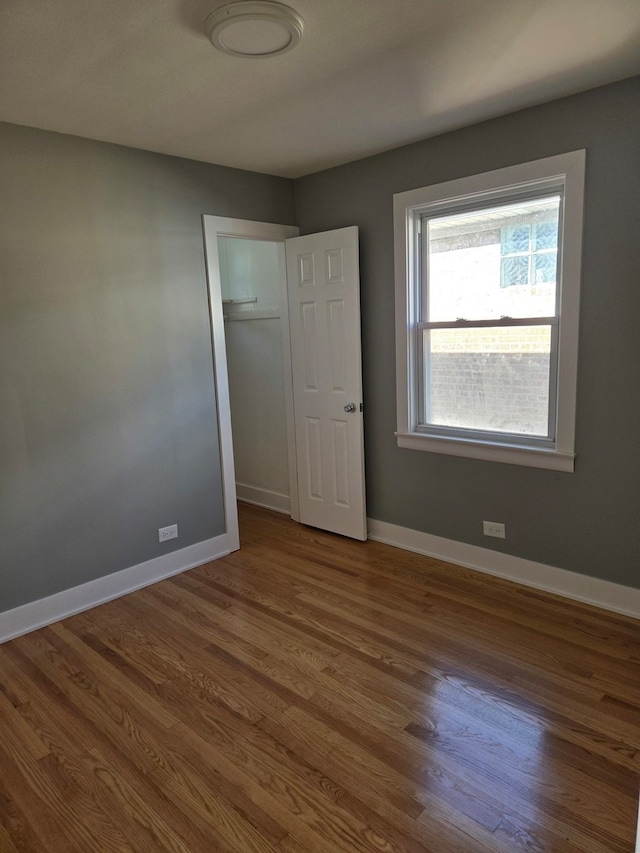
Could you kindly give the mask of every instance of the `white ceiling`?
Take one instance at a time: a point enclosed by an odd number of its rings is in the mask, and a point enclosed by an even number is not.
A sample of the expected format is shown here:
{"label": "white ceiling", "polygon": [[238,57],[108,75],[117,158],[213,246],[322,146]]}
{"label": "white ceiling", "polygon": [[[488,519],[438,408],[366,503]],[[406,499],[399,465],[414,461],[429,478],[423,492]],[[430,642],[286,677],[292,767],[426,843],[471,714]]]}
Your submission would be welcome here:
{"label": "white ceiling", "polygon": [[517,109],[640,73],[640,2],[636,0],[290,0],[305,22],[303,42],[294,51],[267,59],[237,59],[214,50],[204,33],[204,19],[225,0],[0,0],[0,120],[63,132],[189,158],[293,178]]}

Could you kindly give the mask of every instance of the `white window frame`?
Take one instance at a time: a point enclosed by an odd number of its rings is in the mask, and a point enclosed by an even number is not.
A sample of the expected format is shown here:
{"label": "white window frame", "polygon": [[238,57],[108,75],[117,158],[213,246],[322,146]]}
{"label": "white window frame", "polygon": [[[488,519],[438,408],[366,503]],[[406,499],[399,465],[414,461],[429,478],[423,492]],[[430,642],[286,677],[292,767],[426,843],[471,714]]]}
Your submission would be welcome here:
{"label": "white window frame", "polygon": [[[580,150],[547,158],[409,191],[394,195],[396,306],[397,436],[398,447],[569,472],[575,469],[575,424],[582,233],[586,152]],[[466,204],[491,203],[522,196],[528,189],[534,191],[546,185],[563,187],[558,251],[559,329],[557,359],[557,386],[554,441],[545,446],[533,440],[514,443],[510,436],[493,433],[479,437],[425,434],[418,425],[419,397],[417,357],[418,353],[419,295],[421,286],[419,256],[420,250],[419,223],[425,212],[446,212]]]}

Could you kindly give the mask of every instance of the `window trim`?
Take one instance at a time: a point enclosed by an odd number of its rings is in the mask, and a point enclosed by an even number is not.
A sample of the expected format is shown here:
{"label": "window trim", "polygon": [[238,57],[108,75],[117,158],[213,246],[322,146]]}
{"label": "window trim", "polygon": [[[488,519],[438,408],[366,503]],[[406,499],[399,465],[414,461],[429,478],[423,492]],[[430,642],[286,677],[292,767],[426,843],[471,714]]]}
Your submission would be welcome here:
{"label": "window trim", "polygon": [[[526,163],[400,193],[394,195],[394,228],[396,312],[397,440],[399,447],[561,471],[573,472],[575,457],[575,425],[582,230],[586,152],[579,150]],[[417,429],[418,417],[417,363],[418,295],[419,221],[425,210],[450,209],[454,206],[516,198],[518,192],[526,194],[528,186],[536,190],[545,186],[563,185],[564,193],[558,263],[559,312],[560,324],[558,347],[555,442],[552,447],[523,443],[510,443],[509,436],[488,439],[426,434]]]}

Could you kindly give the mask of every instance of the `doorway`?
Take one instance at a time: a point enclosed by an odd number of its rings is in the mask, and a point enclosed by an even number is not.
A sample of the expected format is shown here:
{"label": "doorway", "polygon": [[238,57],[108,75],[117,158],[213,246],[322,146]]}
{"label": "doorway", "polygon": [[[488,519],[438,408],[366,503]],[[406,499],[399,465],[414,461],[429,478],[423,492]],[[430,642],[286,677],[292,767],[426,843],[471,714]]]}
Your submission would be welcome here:
{"label": "doorway", "polygon": [[236,487],[238,499],[287,514],[291,513],[288,449],[290,445],[286,422],[285,361],[289,347],[288,330],[283,318],[283,285],[286,281],[284,243],[240,237],[217,235],[218,246],[235,464]]}
{"label": "doorway", "polygon": [[359,539],[366,539],[358,255],[358,230],[355,226],[298,238],[296,227],[209,216],[203,217],[209,292],[225,503],[228,523],[237,525],[236,498],[286,512],[296,521]]}
{"label": "doorway", "polygon": [[[297,521],[297,482],[295,476],[295,446],[290,438],[293,434],[293,404],[289,377],[291,369],[284,241],[299,234],[298,227],[204,215],[203,220],[212,338],[226,527],[236,550],[239,546],[236,502],[238,498],[288,513]],[[277,450],[272,459],[261,459],[267,436],[274,441]],[[259,362],[261,344],[267,347],[268,357]],[[261,277],[260,270],[265,267],[268,275]],[[280,359],[278,365],[278,337],[280,341]],[[261,426],[266,428],[267,435],[260,433]],[[257,470],[250,469],[257,459]]]}

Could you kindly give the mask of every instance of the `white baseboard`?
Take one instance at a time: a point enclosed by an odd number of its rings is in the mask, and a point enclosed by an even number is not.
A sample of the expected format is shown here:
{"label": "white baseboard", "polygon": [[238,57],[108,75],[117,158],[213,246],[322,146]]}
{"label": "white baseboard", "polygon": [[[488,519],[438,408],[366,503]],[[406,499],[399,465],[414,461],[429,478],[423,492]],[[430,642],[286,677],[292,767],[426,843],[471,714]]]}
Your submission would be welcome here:
{"label": "white baseboard", "polygon": [[243,484],[236,483],[236,492],[238,500],[264,508],[273,510],[288,515],[290,514],[290,497],[284,494]]}
{"label": "white baseboard", "polygon": [[75,614],[86,610],[230,553],[232,549],[227,533],[145,562],[110,574],[97,579],[0,613],[0,643],[4,642]]}
{"label": "white baseboard", "polygon": [[459,542],[368,518],[369,539],[381,542],[520,583],[535,588],[636,618],[640,618],[640,589],[629,587],[477,546]]}

